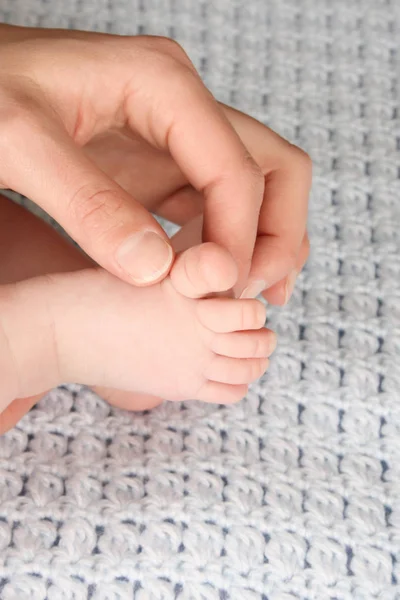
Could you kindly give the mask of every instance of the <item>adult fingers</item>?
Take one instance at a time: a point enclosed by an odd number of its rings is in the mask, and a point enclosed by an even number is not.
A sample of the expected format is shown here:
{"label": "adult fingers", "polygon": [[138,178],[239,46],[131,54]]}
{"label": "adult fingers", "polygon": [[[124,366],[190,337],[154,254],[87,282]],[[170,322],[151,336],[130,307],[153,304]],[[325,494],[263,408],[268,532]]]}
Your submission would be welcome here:
{"label": "adult fingers", "polygon": [[[303,238],[305,234],[308,209],[308,201],[311,184],[311,162],[307,154],[289,143],[274,132],[257,121],[229,107],[224,107],[224,111],[251,154],[259,165],[265,177],[265,185],[262,205],[259,216],[258,236],[249,279],[249,286],[260,288],[264,283],[264,289],[272,287],[288,275],[296,267]],[[244,298],[253,294],[253,289],[244,291]]]}
{"label": "adult fingers", "polygon": [[[237,263],[243,280],[247,279],[256,238],[259,208],[263,197],[264,177],[220,107],[203,83],[183,50],[171,40],[150,37],[122,38],[76,33],[73,45],[66,39],[54,47],[59,59],[55,62],[51,55],[52,43],[47,39],[36,46],[34,65],[18,54],[23,64],[21,86],[24,98],[29,97],[29,108],[15,118],[1,107],[8,132],[2,127],[1,161],[7,174],[7,185],[31,197],[60,222],[89,255],[108,270],[122,278],[140,284],[153,283],[165,275],[173,258],[171,249],[160,240],[165,239],[161,230],[146,212],[123,195],[120,187],[92,164],[76,147],[111,128],[129,128],[155,147],[169,152],[188,181],[205,198],[204,240],[216,242],[230,251]],[[36,103],[47,117],[44,123],[37,118]],[[82,50],[90,57],[82,63]],[[139,243],[145,244],[146,250],[140,250]],[[11,147],[11,157],[6,156]]]}
{"label": "adult fingers", "polygon": [[[174,57],[170,60],[165,53],[156,64],[154,60],[142,69],[140,75],[133,79],[128,89],[125,105],[129,124],[133,130],[157,147],[168,150],[187,179],[197,191],[204,195],[204,241],[212,241],[228,249],[237,262],[241,279],[246,279],[249,272],[256,236],[259,213],[264,191],[264,177],[220,107],[201,81],[190,62],[184,58],[184,53],[174,46]],[[178,52],[179,60],[175,59]]]}
{"label": "adult fingers", "polygon": [[275,284],[283,275],[287,275],[296,267],[301,246],[305,232],[308,208],[308,199],[311,182],[311,173],[310,162],[306,154],[297,148],[291,150],[292,158],[279,169],[266,175],[266,181],[264,202],[260,212],[259,229],[259,238],[265,239],[265,247],[270,249],[270,253],[265,256],[263,263],[254,261],[254,263],[250,277],[257,278],[262,274],[265,279],[267,288]]}
{"label": "adult fingers", "polygon": [[265,290],[262,294],[265,299],[271,304],[276,305],[284,305],[288,303],[296,285],[297,278],[304,266],[304,265],[308,258],[309,254],[310,245],[307,233],[306,233],[303,239],[298,256],[295,267],[288,275],[270,288]]}
{"label": "adult fingers", "polygon": [[131,131],[113,132],[95,138],[85,145],[84,151],[107,175],[111,177],[123,188],[137,199],[148,210],[181,226],[196,216],[203,212],[204,201],[202,194],[196,191],[187,181],[169,154],[155,148],[143,140],[141,136],[133,136]]}
{"label": "adult fingers", "polygon": [[[305,233],[301,244],[297,252],[296,256],[288,256],[282,247],[282,243],[277,243],[277,241],[269,236],[261,236],[257,239],[250,278],[250,282],[241,295],[242,298],[254,298],[263,291],[280,290],[283,284],[283,292],[287,282],[291,290],[288,294],[288,299],[292,293],[295,281],[306,261],[309,253],[309,242],[307,233]],[[264,277],[267,268],[273,285],[268,285],[268,280]],[[285,304],[284,294],[282,298],[273,304]]]}
{"label": "adult fingers", "polygon": [[11,188],[29,197],[55,218],[76,241],[95,261],[120,278],[137,285],[147,285],[157,282],[167,275],[173,259],[173,251],[163,230],[146,209],[92,163],[73,142],[58,121],[33,110],[29,112],[24,108],[15,109],[8,121],[3,120],[0,138],[1,179],[4,186]]}

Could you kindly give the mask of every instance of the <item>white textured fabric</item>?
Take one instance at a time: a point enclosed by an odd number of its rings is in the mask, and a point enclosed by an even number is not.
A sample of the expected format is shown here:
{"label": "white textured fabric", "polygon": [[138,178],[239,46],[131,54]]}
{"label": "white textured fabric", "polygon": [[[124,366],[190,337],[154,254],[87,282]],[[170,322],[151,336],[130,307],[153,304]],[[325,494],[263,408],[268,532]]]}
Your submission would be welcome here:
{"label": "white textured fabric", "polygon": [[128,414],[111,408],[89,391],[73,385],[50,393],[15,429],[0,439],[0,596],[2,600],[109,600],[326,600],[400,599],[400,336],[400,202],[400,79],[399,75],[400,3],[396,0],[261,0],[208,2],[203,0],[0,0],[0,18],[20,24],[85,28],[124,33],[154,33],[174,36],[183,44],[217,97],[255,115],[312,154],[315,171],[310,220],[312,256],[287,309],[271,311],[271,322],[279,334],[279,345],[269,372],[239,405],[225,407],[193,403],[167,404],[150,413]]}

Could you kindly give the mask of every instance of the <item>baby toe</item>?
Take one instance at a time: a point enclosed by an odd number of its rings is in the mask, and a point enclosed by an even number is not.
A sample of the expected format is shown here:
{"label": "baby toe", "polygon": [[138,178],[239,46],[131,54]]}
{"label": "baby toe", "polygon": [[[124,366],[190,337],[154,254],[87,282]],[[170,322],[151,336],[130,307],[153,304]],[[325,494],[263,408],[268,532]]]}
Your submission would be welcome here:
{"label": "baby toe", "polygon": [[235,358],[263,358],[268,357],[272,354],[276,347],[277,341],[277,337],[275,333],[267,329],[263,329],[256,331],[248,331],[219,334],[213,337],[210,347],[212,351],[219,355]]}
{"label": "baby toe", "polygon": [[214,298],[199,301],[197,308],[197,314],[200,321],[207,328],[217,333],[226,333],[235,331],[254,330],[262,328],[264,326],[266,318],[266,308],[260,301],[251,299],[242,299]]}
{"label": "baby toe", "polygon": [[214,293],[226,291],[232,288],[236,283],[238,274],[236,265],[232,257],[227,250],[212,243],[206,243],[193,247],[181,253],[177,258],[171,271],[170,276],[172,283],[177,291],[183,295],[190,298],[197,298]]}
{"label": "baby toe", "polygon": [[267,369],[269,362],[268,358],[237,359],[216,355],[213,361],[205,371],[204,375],[208,380],[226,384],[235,385],[248,384],[258,379]]}

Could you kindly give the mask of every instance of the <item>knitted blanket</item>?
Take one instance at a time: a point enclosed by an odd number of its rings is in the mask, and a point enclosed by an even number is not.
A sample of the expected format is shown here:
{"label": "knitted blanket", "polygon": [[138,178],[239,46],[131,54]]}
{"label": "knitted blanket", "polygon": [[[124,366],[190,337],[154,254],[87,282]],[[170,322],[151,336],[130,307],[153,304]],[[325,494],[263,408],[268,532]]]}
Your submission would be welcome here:
{"label": "knitted blanket", "polygon": [[0,20],[18,24],[80,28],[128,34],[155,33],[174,37],[183,45],[217,98],[250,113],[308,151],[314,160],[314,182],[310,214],[311,258],[288,307],[269,310],[270,326],[279,333],[279,344],[268,374],[252,387],[246,399],[234,406],[205,405],[198,402],[167,403],[149,413],[130,414],[110,407],[89,390],[72,384],[53,391],[12,431],[0,438],[0,599],[5,600],[294,600],[400,599],[400,106],[400,3],[396,0],[95,0],[0,0]]}

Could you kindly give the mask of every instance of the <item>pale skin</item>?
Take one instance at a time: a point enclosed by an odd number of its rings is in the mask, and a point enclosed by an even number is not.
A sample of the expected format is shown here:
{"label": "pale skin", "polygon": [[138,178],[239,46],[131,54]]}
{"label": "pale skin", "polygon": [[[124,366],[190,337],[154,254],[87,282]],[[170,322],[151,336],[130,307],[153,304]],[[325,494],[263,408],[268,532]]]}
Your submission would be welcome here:
{"label": "pale skin", "polygon": [[[136,196],[145,207],[179,224],[190,222],[174,239],[175,251],[181,251],[189,245],[201,243],[203,197],[187,185],[176,165],[170,158],[142,142],[130,143],[115,134],[100,139],[85,149],[107,173],[119,180],[130,193]],[[56,251],[54,251],[54,233],[47,228],[38,235],[33,235],[38,225],[26,212],[23,219],[11,219],[13,226],[6,219],[3,211],[4,232],[0,232],[4,247],[2,254],[9,257],[13,248],[14,260],[1,264],[0,284],[25,278],[43,273],[43,269],[52,272],[84,268],[83,255],[67,246],[65,241],[57,236]],[[296,162],[298,155],[291,146],[269,129],[249,117],[231,109],[227,109],[235,125],[259,162],[260,168],[268,174],[267,164],[275,153],[282,172],[291,185],[297,184],[297,200],[300,205],[291,210],[294,196],[280,196],[282,212],[276,211],[276,221],[283,233],[296,211],[304,211],[303,204],[307,198],[309,173],[304,164]],[[140,410],[160,404],[159,398],[107,389],[97,389],[98,393],[113,404],[133,410]],[[12,427],[39,398],[40,394],[34,397],[15,399],[0,417],[0,432]],[[289,255],[293,237],[287,238],[283,234],[274,238],[277,247],[276,258],[279,262],[261,260],[262,251],[253,263],[252,270],[257,273],[266,267],[279,271],[285,256]],[[290,296],[285,278],[262,293],[269,302],[279,304],[286,303]],[[308,255],[308,241],[305,233],[296,262],[296,272],[300,271]],[[200,296],[202,290],[197,290],[186,280],[181,280],[181,289],[186,296]],[[301,235],[304,225],[302,218],[293,219],[291,227],[298,228],[297,236]],[[18,246],[22,241],[27,244],[32,235],[36,239],[33,246]],[[48,240],[46,244],[36,244],[41,237]],[[162,176],[158,178],[153,175],[161,170]],[[266,239],[260,238],[259,243],[261,248]],[[18,209],[9,204],[9,211]],[[52,250],[48,253],[48,244]]]}
{"label": "pale skin", "polygon": [[[134,288],[95,266],[93,262],[51,228],[22,208],[0,196],[1,250],[7,249],[8,260],[0,266],[0,283],[21,305],[26,302],[25,312],[31,319],[32,307],[42,285],[51,287],[51,306],[35,318],[40,320],[42,340],[52,325],[48,319],[57,321],[57,343],[36,345],[47,362],[57,363],[58,381],[36,372],[30,376],[28,363],[20,364],[17,379],[21,387],[15,394],[21,396],[34,386],[52,386],[65,380],[81,381],[88,384],[99,383],[106,387],[95,387],[96,391],[114,405],[131,410],[141,410],[155,407],[162,399],[179,400],[190,398],[211,402],[229,403],[241,399],[246,393],[248,384],[264,372],[276,343],[275,334],[264,328],[265,309],[259,301],[250,299],[238,300],[226,298],[192,299],[179,292],[198,297],[230,289],[237,279],[237,266],[226,251],[211,243],[193,247],[179,254],[168,278],[151,288]],[[41,393],[31,397],[16,400],[0,415],[0,432],[7,431],[40,398]],[[181,247],[187,243],[185,228],[171,241]],[[108,387],[117,385],[130,392],[119,392]],[[63,358],[73,354],[76,360],[63,362]],[[79,294],[79,312],[74,308]],[[153,375],[157,364],[157,378]]]}
{"label": "pale skin", "polygon": [[[266,290],[278,285],[272,293],[275,301],[283,302],[287,286],[291,287],[308,251],[306,220],[311,171],[309,156],[253,119],[217,102],[204,85],[185,51],[175,41],[151,36],[117,36],[85,32],[13,27],[0,24],[0,188],[10,188],[30,198],[52,215],[96,263],[123,280],[139,286],[151,285],[167,276],[173,261],[173,251],[165,234],[139,197],[143,192],[179,222],[201,211],[204,215],[202,240],[216,243],[230,251],[238,267],[237,296],[254,281]],[[140,185],[134,182],[143,165],[160,181],[146,188],[146,179],[141,177]]]}
{"label": "pale skin", "polygon": [[[120,279],[136,286],[148,286],[166,278],[174,259],[174,252],[166,236],[149,212],[155,212],[180,224],[201,215],[191,226],[190,243],[213,242],[226,249],[237,267],[237,278],[232,290],[235,296],[255,297],[260,291],[270,303],[283,304],[288,300],[308,253],[306,221],[311,171],[308,156],[250,117],[216,102],[202,83],[186,54],[175,42],[163,38],[110,36],[101,34],[18,28],[0,25],[0,187],[11,188],[28,196],[54,216],[96,262]],[[24,355],[28,348],[18,343],[21,335],[16,303],[10,322],[17,324],[8,336]],[[183,296],[201,295],[188,281],[177,277]],[[51,285],[37,287],[38,305],[48,304]],[[56,379],[51,362],[46,362],[48,381]],[[136,243],[144,239],[153,243],[151,253]],[[187,243],[175,240],[176,249],[181,250]],[[206,246],[201,258],[205,263],[210,247]],[[9,372],[3,360],[3,382]],[[164,242],[156,242],[154,236],[142,235],[150,231]],[[0,358],[7,357],[3,339]],[[1,287],[0,298],[7,296],[7,288]],[[30,361],[38,360],[39,352],[33,352]],[[138,234],[132,246],[132,234]]]}

